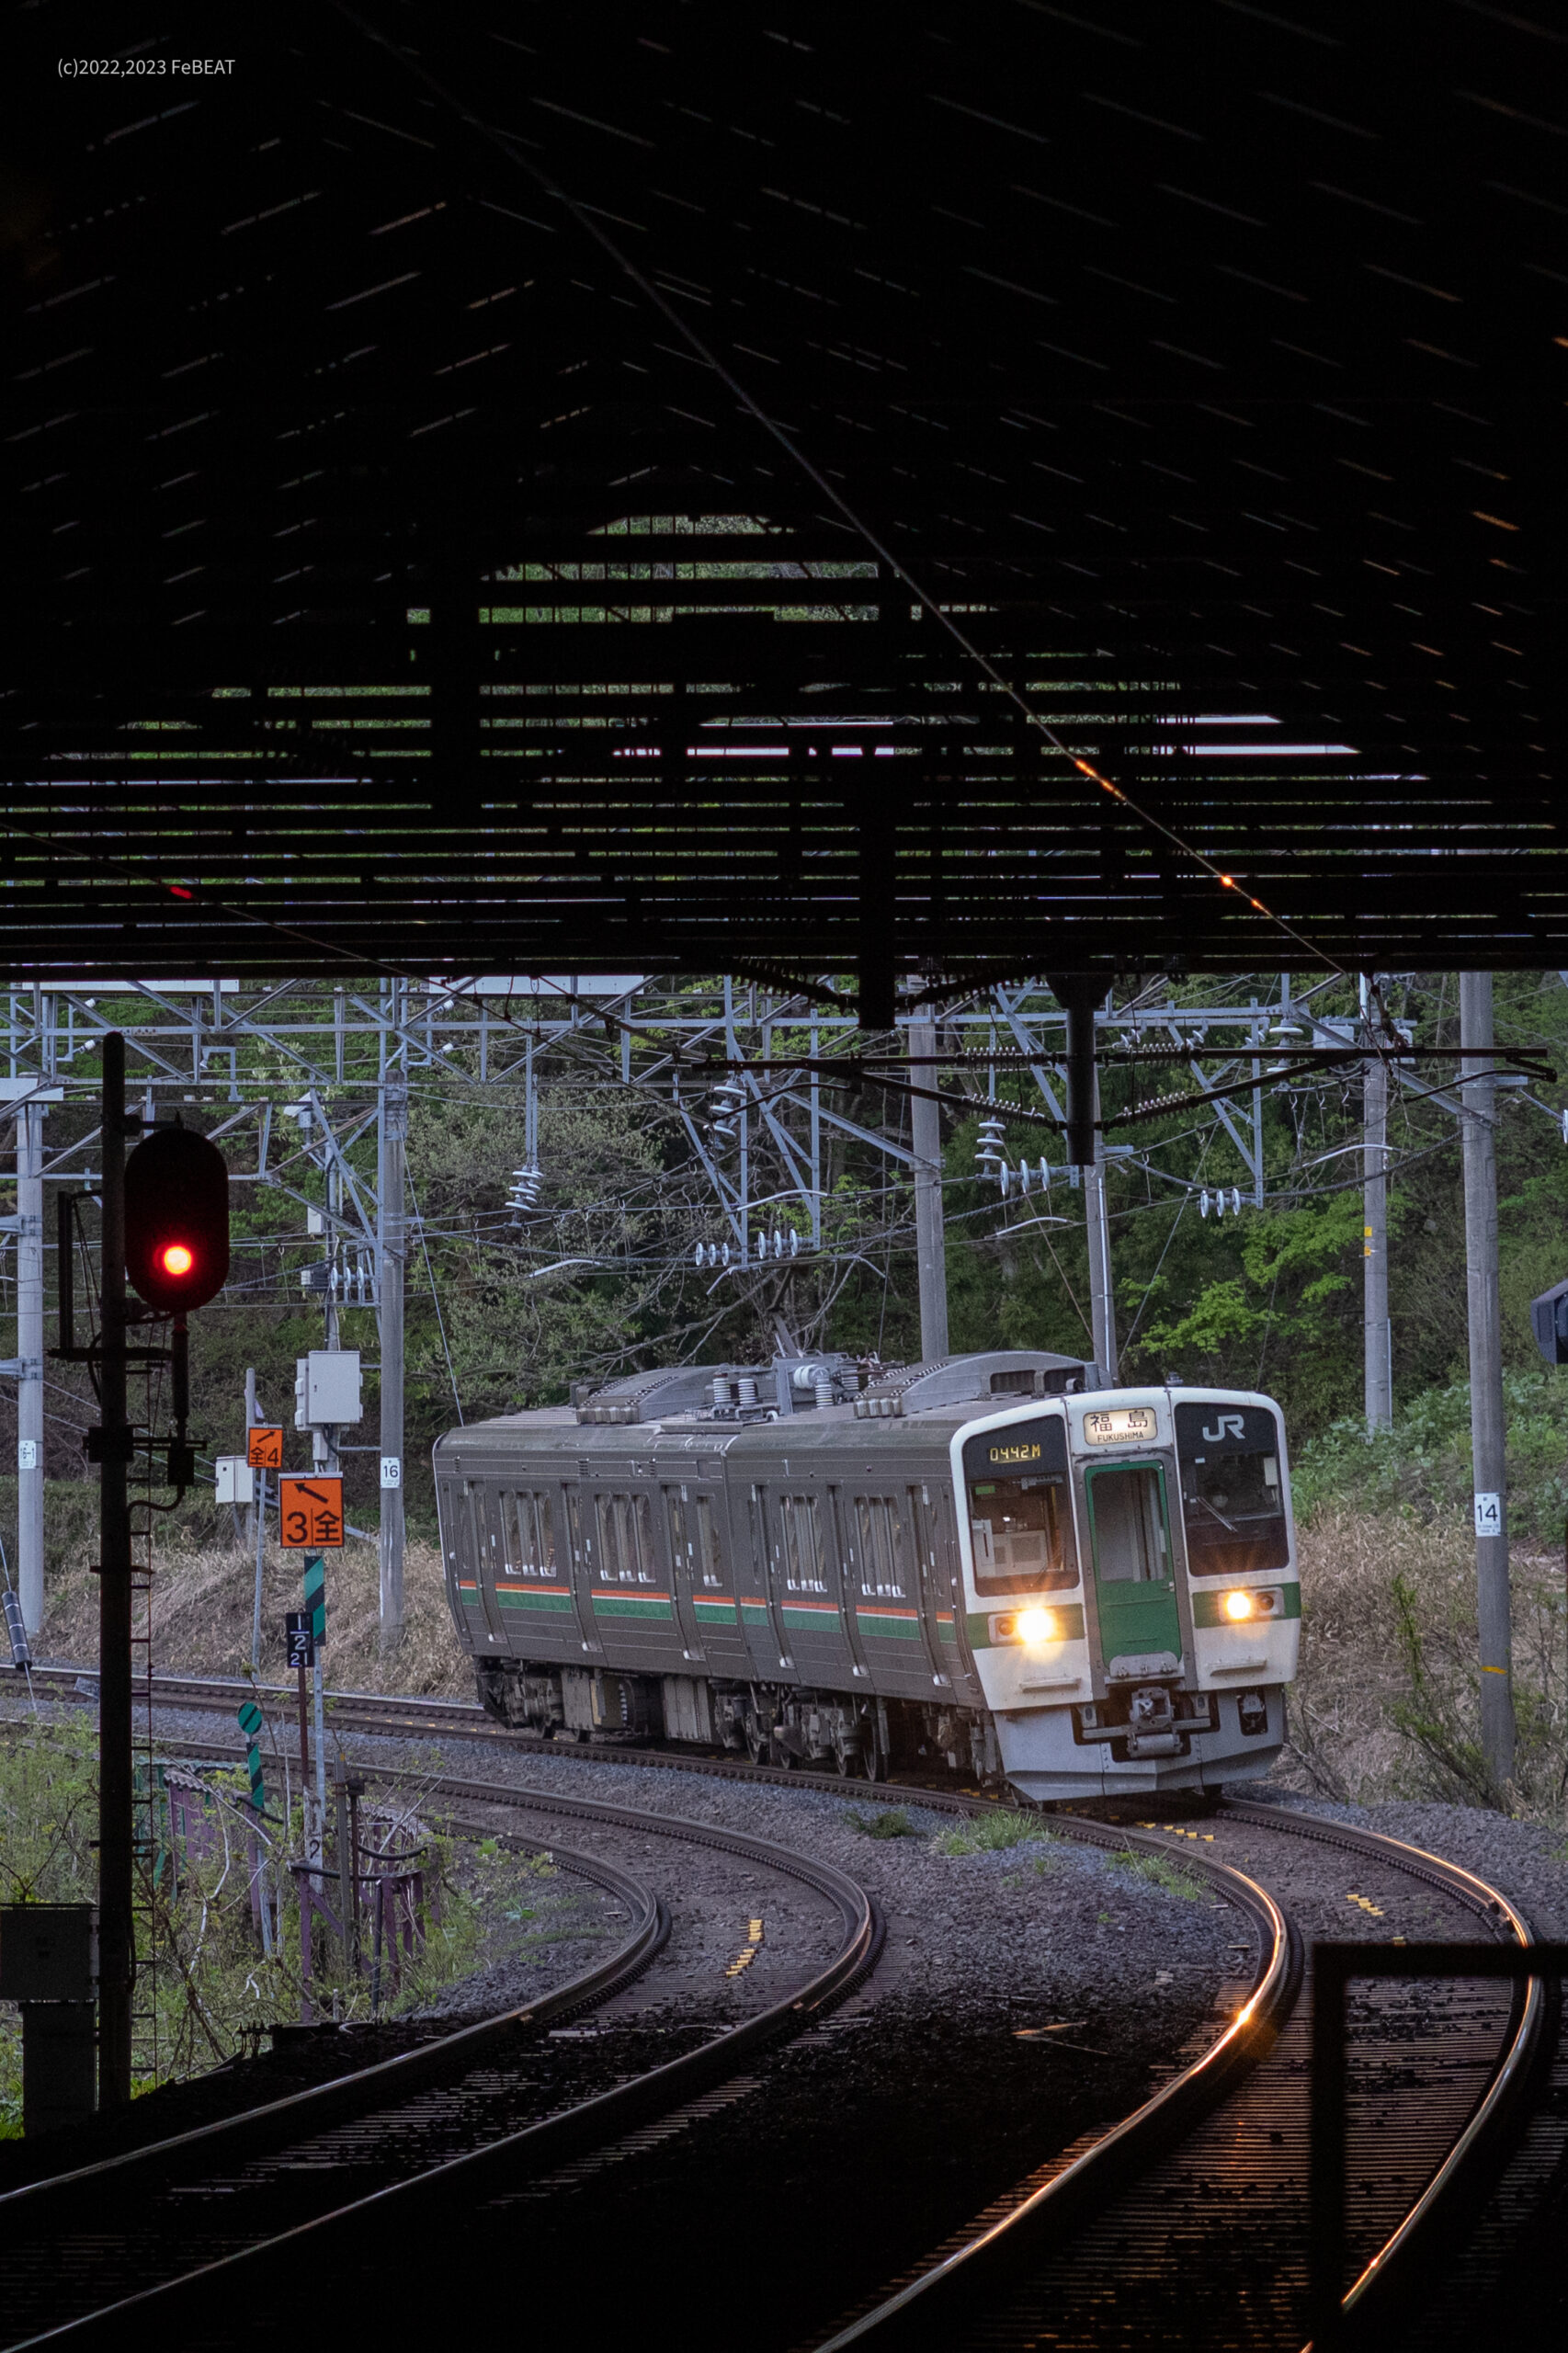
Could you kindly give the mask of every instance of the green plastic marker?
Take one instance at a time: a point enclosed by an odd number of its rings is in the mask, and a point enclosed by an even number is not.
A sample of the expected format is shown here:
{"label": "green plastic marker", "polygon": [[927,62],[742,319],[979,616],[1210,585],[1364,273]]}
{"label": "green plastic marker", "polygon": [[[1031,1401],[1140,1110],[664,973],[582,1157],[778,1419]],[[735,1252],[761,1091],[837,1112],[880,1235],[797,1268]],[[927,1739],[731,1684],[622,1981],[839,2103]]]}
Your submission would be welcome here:
{"label": "green plastic marker", "polygon": [[253,1699],[243,1704],[237,1712],[237,1721],[247,1740],[247,1762],[251,1790],[251,1802],[257,1813],[265,1813],[265,1792],[262,1763],[258,1739],[264,1722],[261,1711]]}

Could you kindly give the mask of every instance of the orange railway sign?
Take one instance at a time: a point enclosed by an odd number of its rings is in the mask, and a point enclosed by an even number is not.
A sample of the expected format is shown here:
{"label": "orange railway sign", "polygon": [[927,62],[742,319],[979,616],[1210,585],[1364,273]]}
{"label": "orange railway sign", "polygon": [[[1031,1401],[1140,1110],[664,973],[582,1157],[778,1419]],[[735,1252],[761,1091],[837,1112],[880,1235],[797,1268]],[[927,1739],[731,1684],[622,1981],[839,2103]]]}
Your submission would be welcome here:
{"label": "orange railway sign", "polygon": [[345,1541],[342,1483],[340,1476],[284,1476],[280,1482],[279,1528],[281,1543],[287,1548],[317,1550],[341,1549]]}
{"label": "orange railway sign", "polygon": [[253,1469],[281,1471],[282,1464],[283,1431],[281,1427],[257,1425],[247,1430],[246,1464]]}

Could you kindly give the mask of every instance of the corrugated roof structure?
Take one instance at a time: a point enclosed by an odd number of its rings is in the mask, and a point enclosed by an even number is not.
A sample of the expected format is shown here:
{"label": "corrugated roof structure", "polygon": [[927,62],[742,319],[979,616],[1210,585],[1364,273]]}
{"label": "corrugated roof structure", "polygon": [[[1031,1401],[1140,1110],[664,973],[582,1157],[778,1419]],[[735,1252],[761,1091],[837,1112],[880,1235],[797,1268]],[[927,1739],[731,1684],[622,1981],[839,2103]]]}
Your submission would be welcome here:
{"label": "corrugated roof structure", "polygon": [[11,970],[152,970],[855,968],[884,1013],[896,971],[1568,963],[1562,772],[1564,400],[1568,400],[1568,34],[1531,14],[1456,0],[946,5],[552,6],[122,10],[64,3],[11,19],[13,130],[0,195],[9,367],[0,494],[10,612],[1,654],[0,952]]}

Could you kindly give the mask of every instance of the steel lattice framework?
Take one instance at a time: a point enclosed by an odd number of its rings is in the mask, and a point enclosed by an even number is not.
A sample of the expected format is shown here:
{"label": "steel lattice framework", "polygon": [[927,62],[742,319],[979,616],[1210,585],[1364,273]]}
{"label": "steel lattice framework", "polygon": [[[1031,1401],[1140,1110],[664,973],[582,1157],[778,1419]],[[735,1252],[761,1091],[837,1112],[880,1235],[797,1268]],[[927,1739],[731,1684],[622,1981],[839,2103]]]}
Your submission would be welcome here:
{"label": "steel lattice framework", "polygon": [[858,970],[869,1018],[891,1022],[896,974],[1330,963],[1363,968],[1568,963],[1568,869],[1561,830],[1562,404],[1568,365],[1557,273],[1563,50],[1551,28],[1464,0],[1274,11],[1234,5],[824,8],[791,0],[769,25],[707,0],[616,22],[570,9],[428,19],[397,4],[290,12],[220,40],[209,9],[146,17],[67,0],[15,28],[14,83],[28,92],[4,206],[15,373],[6,406],[1,943],[12,970],[257,973],[568,968]]}

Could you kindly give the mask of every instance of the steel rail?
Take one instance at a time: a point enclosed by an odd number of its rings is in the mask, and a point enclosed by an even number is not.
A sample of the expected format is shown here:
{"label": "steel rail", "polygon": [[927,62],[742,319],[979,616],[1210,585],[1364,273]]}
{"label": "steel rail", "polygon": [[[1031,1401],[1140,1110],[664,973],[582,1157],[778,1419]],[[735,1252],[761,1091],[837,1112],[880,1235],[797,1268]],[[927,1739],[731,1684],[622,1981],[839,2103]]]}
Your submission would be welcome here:
{"label": "steel rail", "polygon": [[[1186,1842],[1134,1827],[1065,1813],[1052,1817],[1057,1831],[1102,1847],[1147,1848],[1179,1856],[1186,1870],[1209,1879],[1252,1918],[1269,1946],[1243,2013],[1201,2057],[1040,2191],[817,2350],[865,2342],[872,2325],[905,2314],[941,2292],[932,2283],[961,2276],[965,2264],[1007,2269],[1025,2235],[1043,2236],[1079,2205],[1134,2178],[1134,2175],[1224,2100],[1241,2074],[1260,2063],[1293,2005],[1302,1977],[1299,1947],[1279,1969],[1279,1931],[1265,1920],[1273,1899],[1243,1874],[1193,1853]],[[1344,2300],[1346,2316],[1383,2308],[1385,2296],[1407,2281],[1414,2256],[1454,2216],[1528,2099],[1551,2006],[1542,1981],[1532,1977],[1514,2006],[1506,2048],[1470,2120],[1409,2213],[1365,2268]],[[517,1751],[681,1771],[890,1802],[907,1802],[961,1815],[983,1816],[995,1802],[978,1793],[899,1782],[877,1784],[744,1761],[603,1744],[583,1746],[496,1727],[474,1703],[341,1693],[334,1720],[346,1730],[357,1707],[409,1720],[424,1710],[463,1736],[500,1742]],[[1456,1898],[1494,1930],[1528,1944],[1528,1926],[1501,1893],[1458,1865],[1384,1836],[1268,1805],[1227,1801],[1225,1816],[1378,1859]],[[253,1687],[160,1677],[156,1695],[176,1705],[176,1691],[199,1709]],[[469,1793],[505,1803],[508,1791],[469,1783]],[[61,1682],[82,1670],[52,1670]],[[1287,1949],[1294,1930],[1283,1922]],[[277,1686],[280,1702],[293,1695]]]}
{"label": "steel rail", "polygon": [[[1050,2181],[812,2349],[813,2353],[846,2353],[848,2347],[902,2347],[951,2341],[956,2328],[991,2306],[1029,2269],[1053,2253],[1074,2222],[1134,2186],[1150,2164],[1220,2104],[1232,2084],[1220,2085],[1220,2097],[1187,2106],[1187,2086],[1198,2087],[1214,2053],[1237,2044],[1242,2020],[1263,2010],[1262,1986],[1221,2042]],[[1343,2299],[1342,2315],[1358,2322],[1385,2318],[1393,2294],[1408,2292],[1413,2257],[1428,2247],[1438,2226],[1465,2218],[1473,2186],[1526,2108],[1541,2054],[1548,2007],[1544,1981],[1533,1977],[1510,2010],[1506,2044],[1480,2100],[1424,2190]],[[1466,1869],[1384,1836],[1254,1802],[1224,1802],[1222,1814],[1376,1859],[1446,1893],[1500,1932],[1528,1947],[1534,1940],[1528,1924],[1503,1894]],[[1193,1854],[1183,1840],[1144,1831],[1140,1840],[1180,1856],[1185,1869],[1213,1874],[1227,1868]],[[1299,1965],[1287,2001],[1275,2000],[1271,2022],[1280,2024],[1302,1981]],[[1098,1843],[1120,1843],[1119,1831]]]}
{"label": "steel rail", "polygon": [[[738,2065],[767,2044],[804,2029],[849,1995],[875,1965],[884,1938],[881,1914],[871,1896],[845,1872],[761,1838],[676,1816],[543,1792],[369,1768],[376,1779],[419,1782],[429,1793],[671,1837],[738,1857],[793,1878],[830,1899],[844,1932],[835,1955],[807,1984],[694,2050],[597,2096],[153,2286],[13,2343],[9,2353],[37,2345],[124,2343],[127,2330],[145,2323],[161,2329],[215,2290],[242,2286],[252,2268],[324,2250],[337,2232],[399,2227],[423,2200],[455,2193],[466,2199],[516,2185],[683,2105],[733,2075]],[[13,2191],[0,2205],[0,2220],[47,2214],[62,2201],[77,2205],[97,2185],[116,2191],[132,2183],[153,2191],[191,2155],[210,2154],[224,2167],[385,2104],[385,2097],[469,2070],[521,2026],[603,2001],[607,1992],[590,1971],[542,2003],[278,2102]],[[632,1960],[622,1953],[617,1986],[646,1967],[657,1945]],[[648,1891],[617,1872],[621,1882],[647,1909]]]}

